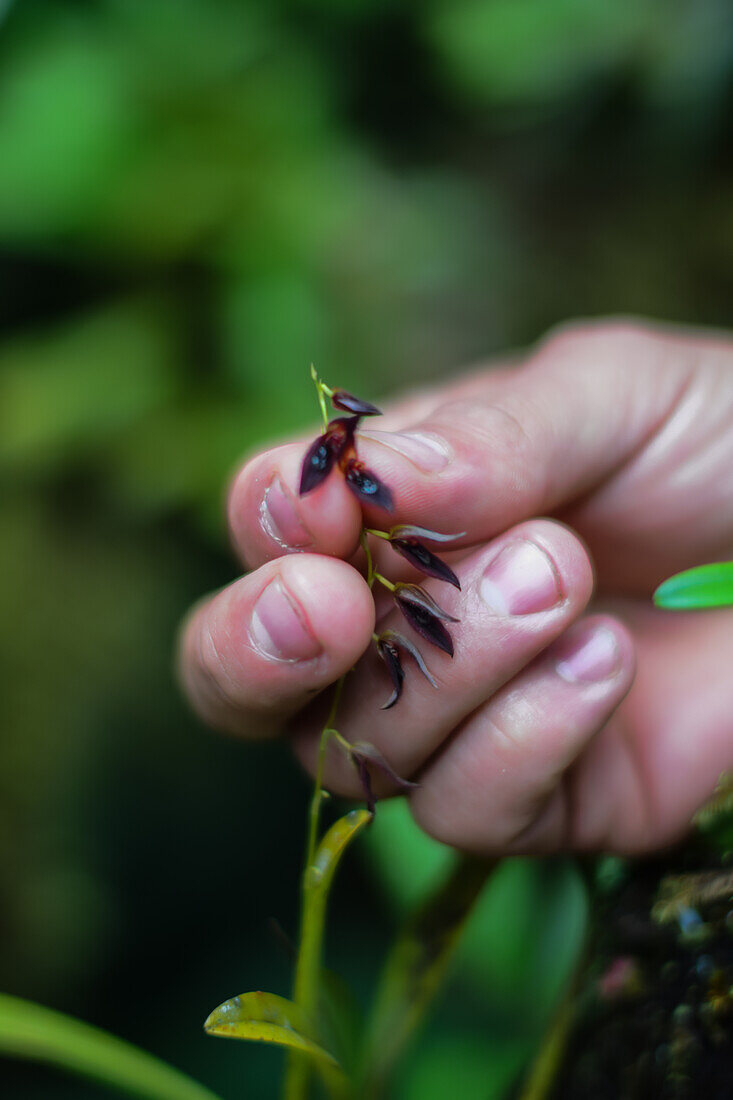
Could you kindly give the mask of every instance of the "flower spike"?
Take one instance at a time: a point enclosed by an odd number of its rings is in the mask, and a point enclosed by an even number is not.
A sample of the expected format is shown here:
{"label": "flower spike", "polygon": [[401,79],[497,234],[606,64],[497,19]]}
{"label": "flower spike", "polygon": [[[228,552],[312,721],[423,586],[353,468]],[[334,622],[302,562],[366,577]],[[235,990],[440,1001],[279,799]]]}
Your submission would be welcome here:
{"label": "flower spike", "polygon": [[375,416],[382,415],[382,411],[378,407],[351,394],[343,390],[334,390],[331,395],[332,404],[338,409],[362,416]]}
{"label": "flower spike", "polygon": [[394,504],[391,491],[356,457],[350,457],[343,465],[345,479],[348,487],[360,502],[376,506],[388,511],[393,510]]}

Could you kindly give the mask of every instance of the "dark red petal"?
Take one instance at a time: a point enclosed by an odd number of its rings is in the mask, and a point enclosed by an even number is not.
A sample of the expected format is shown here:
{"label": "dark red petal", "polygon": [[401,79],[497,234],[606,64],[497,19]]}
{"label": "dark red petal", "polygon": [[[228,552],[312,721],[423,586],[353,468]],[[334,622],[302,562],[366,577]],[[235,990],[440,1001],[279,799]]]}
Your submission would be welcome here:
{"label": "dark red petal", "polygon": [[374,795],[371,783],[371,777],[367,763],[363,757],[352,752],[351,756],[358,773],[362,787],[367,810],[373,815],[376,807],[376,798]]}
{"label": "dark red petal", "polygon": [[378,407],[355,396],[343,390],[337,390],[332,393],[331,399],[334,406],[339,409],[360,415],[374,416],[375,415],[382,415],[382,411]]}
{"label": "dark red petal", "polygon": [[299,491],[300,495],[310,492],[323,482],[332,469],[335,463],[349,448],[353,448],[354,433],[359,422],[359,417],[336,418],[330,422],[325,432],[315,440],[307,452],[302,465]]}
{"label": "dark red petal", "polygon": [[389,534],[390,539],[407,539],[414,538],[437,542],[447,542],[457,540],[465,536],[466,532],[462,532],[453,534],[439,533],[426,528],[415,525],[407,524],[395,525],[390,531]]}
{"label": "dark red petal", "polygon": [[337,457],[327,433],[316,439],[307,452],[302,464],[299,494],[303,495],[318,487],[326,478],[333,468]]}
{"label": "dark red petal", "polygon": [[419,650],[410,640],[396,630],[388,629],[380,635],[380,641],[389,642],[406,650],[413,658],[422,674],[435,689],[439,686],[427,667]]}
{"label": "dark red petal", "polygon": [[424,574],[451,584],[460,590],[460,583],[455,573],[444,561],[424,546],[415,538],[405,539],[401,538],[397,539],[392,538],[390,543],[397,552]]}
{"label": "dark red petal", "polygon": [[373,813],[376,801],[372,787],[369,766],[376,767],[394,784],[400,789],[404,791],[415,789],[419,784],[403,778],[392,768],[378,749],[372,744],[365,742],[357,742],[351,746],[350,754],[359,774],[363,786],[368,809]]}
{"label": "dark red petal", "polygon": [[391,492],[372,472],[365,468],[363,463],[355,458],[351,458],[345,465],[344,473],[347,485],[352,492],[361,502],[390,511],[394,506],[393,498]]}
{"label": "dark red petal", "polygon": [[378,654],[385,663],[393,683],[394,690],[387,702],[383,704],[381,709],[389,709],[396,704],[402,693],[404,678],[404,673],[399,652],[396,645],[387,639],[380,637],[377,642],[376,646]]}
{"label": "dark red petal", "polygon": [[398,583],[395,587],[395,598],[402,600],[419,607],[426,611],[431,613],[438,618],[448,622],[458,622],[459,619],[449,614],[419,585],[408,583]]}
{"label": "dark red petal", "polygon": [[396,601],[399,608],[406,619],[417,632],[429,642],[452,657],[454,653],[453,641],[448,631],[440,620],[430,611],[419,605],[404,600],[397,596]]}

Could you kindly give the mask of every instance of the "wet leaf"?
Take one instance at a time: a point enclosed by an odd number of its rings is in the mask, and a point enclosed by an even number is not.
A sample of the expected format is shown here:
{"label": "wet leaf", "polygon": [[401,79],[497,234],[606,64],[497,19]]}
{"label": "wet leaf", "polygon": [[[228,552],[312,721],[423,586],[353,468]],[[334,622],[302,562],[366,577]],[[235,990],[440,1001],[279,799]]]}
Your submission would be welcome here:
{"label": "wet leaf", "polygon": [[339,409],[362,416],[373,416],[382,415],[382,411],[378,407],[355,396],[343,390],[337,390],[332,393],[331,399],[334,406]]}
{"label": "wet leaf", "polygon": [[354,495],[362,502],[389,511],[393,510],[394,504],[392,494],[388,487],[381,482],[374,473],[367,469],[361,461],[352,457],[345,465],[344,472],[347,485]]}
{"label": "wet leaf", "polygon": [[177,1070],[137,1047],[100,1029],[40,1005],[8,995],[0,995],[0,1054],[45,1063],[93,1080],[103,1085],[142,1100],[218,1100],[214,1093]]}
{"label": "wet leaf", "polygon": [[687,570],[671,577],[660,585],[655,592],[653,597],[655,605],[661,608],[683,610],[733,606],[733,562],[723,562],[704,565]]}
{"label": "wet leaf", "polygon": [[424,574],[451,584],[460,590],[460,583],[455,573],[445,562],[426,547],[417,538],[391,538],[391,544],[393,549]]}

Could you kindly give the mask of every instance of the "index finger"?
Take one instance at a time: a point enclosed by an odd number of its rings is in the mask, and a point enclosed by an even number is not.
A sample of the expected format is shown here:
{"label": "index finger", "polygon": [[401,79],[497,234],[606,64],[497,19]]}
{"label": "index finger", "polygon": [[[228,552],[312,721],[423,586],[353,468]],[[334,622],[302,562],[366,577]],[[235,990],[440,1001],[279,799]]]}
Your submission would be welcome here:
{"label": "index finger", "polygon": [[360,505],[336,470],[312,494],[298,496],[300,468],[308,443],[290,445],[257,457],[237,478],[230,499],[230,521],[235,544],[252,565],[300,548],[346,558],[355,551],[362,523],[383,529],[403,522],[441,530],[467,532],[459,545],[475,544],[533,515],[545,514],[601,484],[646,442],[671,411],[690,378],[690,356],[680,350],[680,342],[639,326],[594,326],[586,333],[554,338],[518,369],[489,372],[472,385],[470,393],[442,404],[420,419],[407,420],[403,429],[386,433],[370,427],[356,435],[360,459],[393,492],[394,508],[391,512]]}

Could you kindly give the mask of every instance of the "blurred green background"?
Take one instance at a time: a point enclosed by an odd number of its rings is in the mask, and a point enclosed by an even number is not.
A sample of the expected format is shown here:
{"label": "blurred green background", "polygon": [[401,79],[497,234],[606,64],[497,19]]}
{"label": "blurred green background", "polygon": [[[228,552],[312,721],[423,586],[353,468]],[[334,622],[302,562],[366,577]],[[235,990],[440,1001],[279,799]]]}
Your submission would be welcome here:
{"label": "blurred green background", "polygon": [[[313,360],[326,379],[372,398],[537,336],[568,316],[623,312],[725,326],[733,323],[733,9],[727,0],[276,0],[0,1],[0,608],[4,628],[0,637],[0,986],[107,1026],[193,1072],[224,1096],[274,1097],[280,1062],[271,1050],[204,1039],[200,1023],[215,1003],[252,987],[287,993],[290,959],[269,918],[293,935],[307,787],[281,746],[247,748],[205,733],[184,710],[170,673],[175,626],[191,600],[236,576],[222,520],[223,488],[238,459],[261,441],[299,426],[315,413],[307,366]],[[472,922],[453,985],[395,1090],[405,1100],[441,1100],[450,1089],[477,1100],[500,1098],[528,1055],[577,948],[585,912],[578,877],[567,863],[509,863]],[[342,875],[330,924],[329,960],[365,995],[395,919],[449,854],[417,837],[399,804],[392,804]],[[99,1097],[100,1091],[29,1067],[0,1062],[4,1097]]]}

